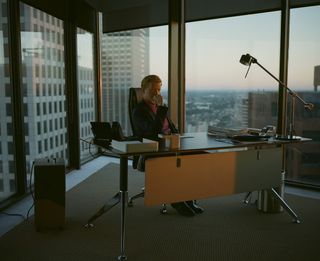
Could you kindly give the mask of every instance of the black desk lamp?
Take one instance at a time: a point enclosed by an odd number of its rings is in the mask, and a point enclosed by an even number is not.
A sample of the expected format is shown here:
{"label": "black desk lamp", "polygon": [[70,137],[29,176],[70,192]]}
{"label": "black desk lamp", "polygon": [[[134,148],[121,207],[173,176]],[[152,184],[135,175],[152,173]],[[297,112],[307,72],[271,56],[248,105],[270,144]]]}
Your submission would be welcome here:
{"label": "black desk lamp", "polygon": [[257,59],[253,57],[249,54],[244,54],[246,55],[242,55],[240,59],[240,63],[249,66],[245,76],[246,77],[249,71],[250,67],[252,63],[256,63],[259,66],[273,78],[284,88],[287,90],[291,97],[290,121],[289,126],[289,135],[285,137],[276,137],[279,139],[285,139],[289,140],[300,139],[298,138],[293,136],[294,132],[294,117],[295,101],[297,97],[300,102],[302,102],[305,108],[311,111],[314,107],[314,104],[305,102],[298,94],[294,92],[286,85],[281,81],[278,79],[265,68],[260,64],[258,63]]}

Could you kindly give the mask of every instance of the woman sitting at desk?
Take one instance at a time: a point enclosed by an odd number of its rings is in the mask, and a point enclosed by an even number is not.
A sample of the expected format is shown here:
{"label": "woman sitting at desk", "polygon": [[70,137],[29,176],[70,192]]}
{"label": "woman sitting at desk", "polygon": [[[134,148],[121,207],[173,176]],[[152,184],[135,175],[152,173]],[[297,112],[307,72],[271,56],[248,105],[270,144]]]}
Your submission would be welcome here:
{"label": "woman sitting at desk", "polygon": [[[158,140],[158,134],[165,134],[178,133],[178,131],[172,122],[167,115],[168,107],[163,104],[163,99],[160,93],[161,89],[162,83],[161,79],[156,75],[148,75],[142,80],[141,84],[143,100],[134,108],[133,113],[133,122],[136,131],[135,135],[140,137]],[[189,201],[172,203],[171,206],[177,210],[179,214],[186,216],[193,216],[197,213],[202,213],[203,209],[199,206],[192,200]],[[144,165],[144,162],[140,163],[139,165]]]}

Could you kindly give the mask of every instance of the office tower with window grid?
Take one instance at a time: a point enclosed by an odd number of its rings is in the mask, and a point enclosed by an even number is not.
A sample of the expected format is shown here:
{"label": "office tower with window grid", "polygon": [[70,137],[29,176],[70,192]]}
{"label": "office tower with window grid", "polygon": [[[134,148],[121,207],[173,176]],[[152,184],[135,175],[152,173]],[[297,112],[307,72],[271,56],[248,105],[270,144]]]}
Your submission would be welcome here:
{"label": "office tower with window grid", "polygon": [[102,95],[102,120],[110,122],[116,121],[120,122],[124,132],[127,136],[131,134],[130,122],[128,112],[128,103],[129,87],[140,87],[140,84],[143,77],[149,74],[149,29],[139,29],[132,31],[127,31],[104,34],[102,37],[102,52],[101,56],[102,66],[102,80],[103,84]]}
{"label": "office tower with window grid", "polygon": [[[30,175],[32,163],[36,158],[53,157],[64,158],[67,164],[68,157],[67,134],[67,98],[65,88],[64,36],[63,21],[48,14],[20,2],[21,72],[21,91],[23,102],[23,112],[27,173]],[[0,140],[0,201],[16,192],[16,175],[14,155],[14,140],[12,94],[12,89],[9,70],[9,55],[7,5],[7,1],[0,0],[1,8],[0,22],[3,32],[0,37],[3,43],[0,64],[0,101],[1,105],[0,114],[1,125]],[[80,131],[90,137],[91,133],[87,126],[94,116],[93,75],[92,69],[78,67],[79,102],[83,105],[80,111],[80,118],[84,118],[80,123]]]}

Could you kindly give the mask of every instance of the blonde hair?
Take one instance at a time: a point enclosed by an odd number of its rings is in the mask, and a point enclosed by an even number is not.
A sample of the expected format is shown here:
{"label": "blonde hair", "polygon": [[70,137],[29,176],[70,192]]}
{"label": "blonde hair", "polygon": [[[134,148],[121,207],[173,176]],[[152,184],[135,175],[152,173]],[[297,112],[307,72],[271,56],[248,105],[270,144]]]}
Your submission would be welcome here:
{"label": "blonde hair", "polygon": [[145,76],[141,82],[141,87],[144,92],[150,85],[150,84],[155,83],[162,83],[162,82],[159,76],[155,75],[147,75],[149,76]]}

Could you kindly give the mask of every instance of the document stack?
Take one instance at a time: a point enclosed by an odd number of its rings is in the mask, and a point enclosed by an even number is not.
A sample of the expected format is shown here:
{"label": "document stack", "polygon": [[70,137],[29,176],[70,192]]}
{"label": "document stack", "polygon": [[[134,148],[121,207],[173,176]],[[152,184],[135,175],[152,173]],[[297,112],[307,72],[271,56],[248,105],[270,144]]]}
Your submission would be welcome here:
{"label": "document stack", "polygon": [[143,139],[142,142],[137,140],[133,141],[120,141],[112,140],[111,146],[115,149],[120,151],[128,153],[143,152],[147,152],[158,151],[158,142],[156,141],[151,140],[147,139]]}
{"label": "document stack", "polygon": [[246,129],[238,129],[222,128],[214,126],[208,126],[208,135],[210,135],[219,138],[231,138],[238,135],[248,134],[248,130]]}

